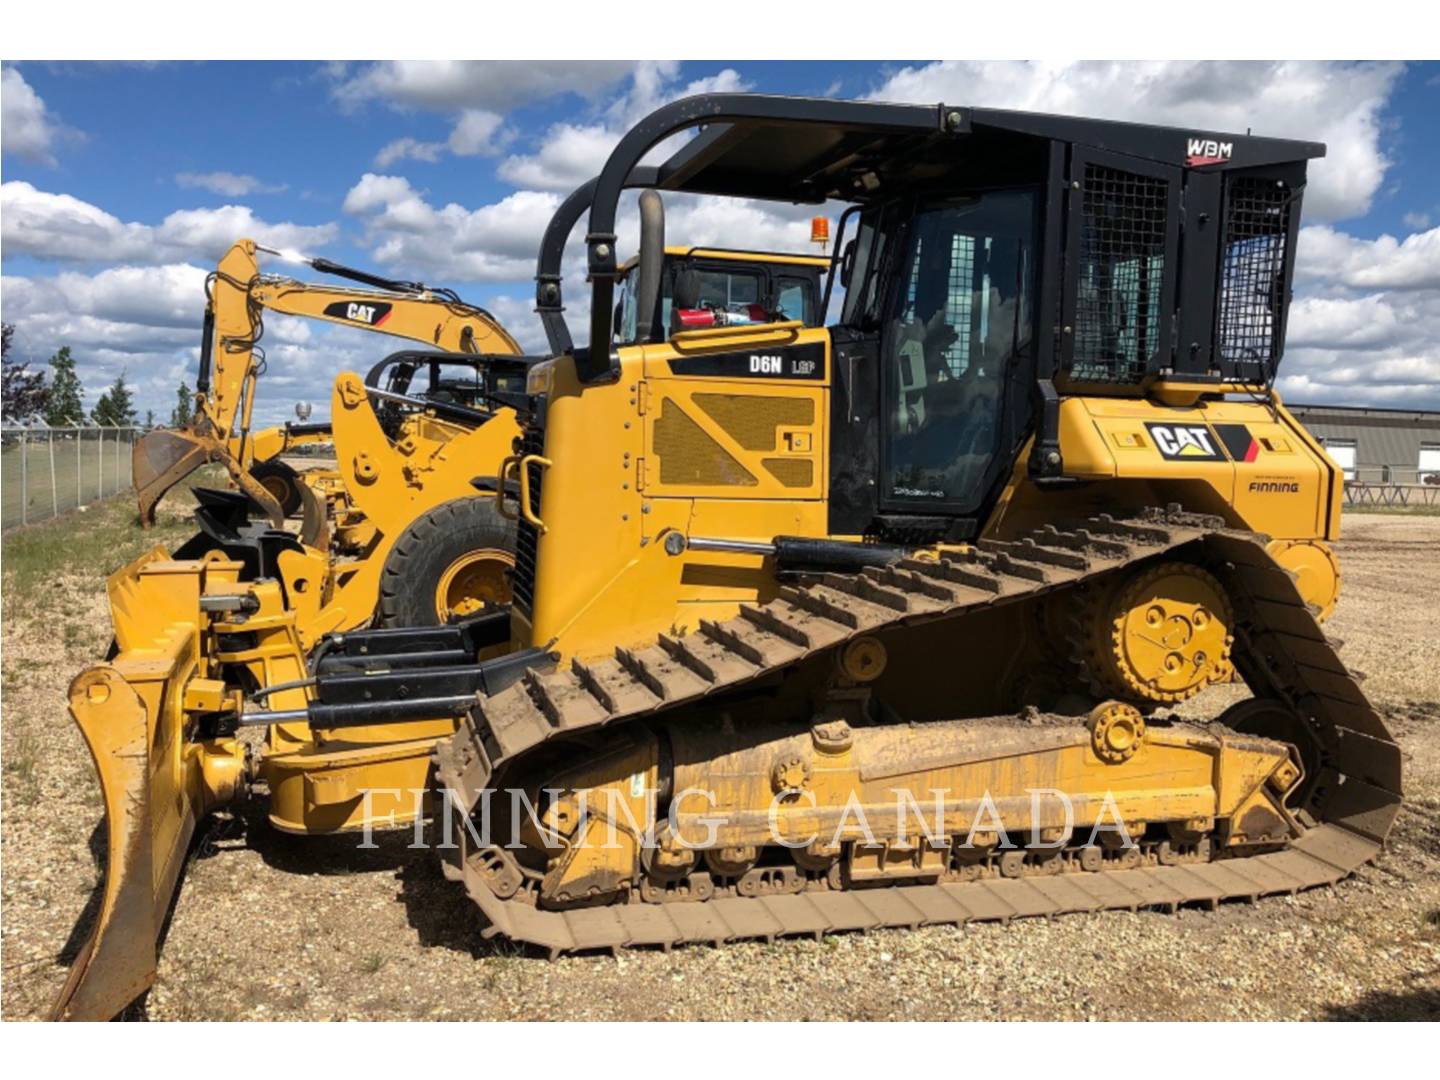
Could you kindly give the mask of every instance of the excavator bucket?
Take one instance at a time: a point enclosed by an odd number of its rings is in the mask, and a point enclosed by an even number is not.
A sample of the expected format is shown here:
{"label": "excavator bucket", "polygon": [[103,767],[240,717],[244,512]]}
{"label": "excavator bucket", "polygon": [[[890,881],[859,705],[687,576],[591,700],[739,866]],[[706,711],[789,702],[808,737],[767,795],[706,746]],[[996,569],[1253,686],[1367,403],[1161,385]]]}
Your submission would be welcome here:
{"label": "excavator bucket", "polygon": [[93,1020],[114,1017],[148,988],[155,978],[158,943],[196,825],[204,814],[232,797],[243,777],[244,751],[235,739],[192,740],[186,730],[188,706],[215,705],[202,699],[219,685],[196,677],[201,662],[197,618],[207,563],[175,563],[158,547],[110,578],[109,587],[119,650],[112,663],[94,665],[75,678],[69,690],[69,708],[91,751],[102,790],[106,818],[107,850],[102,902],[93,929],[52,1009],[52,1019]]}
{"label": "excavator bucket", "polygon": [[210,462],[223,462],[237,484],[261,509],[277,528],[283,524],[284,512],[270,492],[242,468],[224,446],[212,437],[181,429],[157,429],[142,437],[135,445],[132,454],[132,472],[142,527],[154,526],[156,505],[167,492],[200,467]]}
{"label": "excavator bucket", "polygon": [[132,475],[137,496],[141,523],[146,527],[154,526],[156,507],[161,498],[174,486],[203,465],[217,458],[222,451],[214,441],[185,430],[158,429],[148,433],[135,443],[132,453]]}

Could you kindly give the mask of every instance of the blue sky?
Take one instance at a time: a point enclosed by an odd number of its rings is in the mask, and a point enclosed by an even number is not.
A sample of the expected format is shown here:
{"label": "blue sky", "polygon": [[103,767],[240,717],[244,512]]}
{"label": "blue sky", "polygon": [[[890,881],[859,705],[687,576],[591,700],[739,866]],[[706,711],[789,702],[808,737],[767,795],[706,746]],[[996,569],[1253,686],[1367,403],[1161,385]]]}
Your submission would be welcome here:
{"label": "blue sky", "polygon": [[[15,325],[21,355],[41,362],[62,343],[75,350],[90,404],[121,369],[138,389],[140,406],[166,419],[180,377],[192,382],[205,270],[241,234],[456,290],[493,309],[529,347],[542,341],[529,304],[529,277],[540,230],[563,192],[597,169],[619,131],[662,101],[698,89],[735,89],[1032,108],[1327,141],[1330,156],[1312,169],[1297,275],[1297,299],[1281,388],[1289,399],[1440,408],[1440,150],[1436,142],[1440,65],[934,62],[713,62],[672,64],[603,62],[508,65],[490,62],[392,63],[25,64],[5,66],[3,80],[3,314]],[[281,420],[300,396],[328,408],[328,385],[339,370],[366,367],[389,347],[374,337],[276,318],[266,323],[271,362],[256,415]],[[676,240],[803,248],[810,210],[734,203],[673,207],[669,232]],[[572,286],[572,317],[583,316],[583,291]]]}

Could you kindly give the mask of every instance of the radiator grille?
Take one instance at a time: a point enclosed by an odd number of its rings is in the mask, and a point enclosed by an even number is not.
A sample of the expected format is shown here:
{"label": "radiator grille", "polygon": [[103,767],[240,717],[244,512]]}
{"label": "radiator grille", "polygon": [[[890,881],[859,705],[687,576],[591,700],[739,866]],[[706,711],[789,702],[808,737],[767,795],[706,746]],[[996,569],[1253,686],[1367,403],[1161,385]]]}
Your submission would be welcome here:
{"label": "radiator grille", "polygon": [[1093,164],[1086,164],[1082,194],[1080,246],[1071,374],[1077,381],[1138,382],[1160,350],[1162,300],[1169,201],[1168,181]]}
{"label": "radiator grille", "polygon": [[659,460],[660,482],[667,485],[730,486],[756,486],[759,480],[698,425],[673,399],[666,398],[654,429],[654,447]]}
{"label": "radiator grille", "polygon": [[1256,376],[1267,379],[1278,359],[1281,347],[1281,318],[1285,305],[1285,263],[1289,242],[1291,203],[1296,193],[1284,182],[1256,177],[1231,177],[1226,185],[1226,222],[1221,272],[1218,326],[1218,349],[1221,360],[1236,364],[1257,365]]}
{"label": "radiator grille", "polygon": [[765,458],[761,460],[766,470],[770,472],[781,485],[788,488],[806,488],[813,484],[813,462],[806,458]]}
{"label": "radiator grille", "polygon": [[[511,573],[512,601],[515,607],[528,617],[533,613],[534,593],[537,569],[538,531],[521,516],[516,531],[515,565]],[[521,454],[544,454],[544,429],[533,418],[523,429]],[[527,467],[530,496],[530,509],[538,519],[540,508],[541,485],[544,469],[536,464]]]}
{"label": "radiator grille", "polygon": [[814,422],[814,404],[812,399],[801,397],[774,397],[740,394],[696,393],[693,402],[746,451],[768,452],[776,449],[778,429],[783,425],[792,427],[811,426]]}

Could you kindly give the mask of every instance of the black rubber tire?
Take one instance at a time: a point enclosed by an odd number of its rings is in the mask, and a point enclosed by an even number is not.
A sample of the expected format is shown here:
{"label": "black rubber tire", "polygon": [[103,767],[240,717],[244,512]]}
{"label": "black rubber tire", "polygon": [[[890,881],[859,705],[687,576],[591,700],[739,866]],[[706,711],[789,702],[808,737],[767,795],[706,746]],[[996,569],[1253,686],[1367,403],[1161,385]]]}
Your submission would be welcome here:
{"label": "black rubber tire", "polygon": [[278,460],[273,459],[253,464],[249,474],[264,485],[275,494],[270,485],[264,481],[279,481],[283,486],[284,496],[277,498],[283,512],[287,519],[300,511],[302,503],[302,497],[300,491],[301,479],[294,468]]}
{"label": "black rubber tire", "polygon": [[393,545],[382,568],[375,624],[381,627],[430,626],[440,625],[435,599],[443,574],[456,560],[469,552],[489,548],[514,553],[516,543],[515,524],[502,518],[496,510],[493,495],[458,498],[435,507],[411,523]]}

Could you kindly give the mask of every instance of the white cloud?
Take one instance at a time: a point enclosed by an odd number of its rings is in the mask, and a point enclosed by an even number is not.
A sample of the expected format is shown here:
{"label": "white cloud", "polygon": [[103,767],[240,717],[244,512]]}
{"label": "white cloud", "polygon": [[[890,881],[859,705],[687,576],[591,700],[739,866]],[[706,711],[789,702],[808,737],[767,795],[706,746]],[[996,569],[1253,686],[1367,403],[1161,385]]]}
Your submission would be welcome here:
{"label": "white cloud", "polygon": [[180,187],[202,189],[227,197],[242,197],[252,194],[270,194],[284,192],[289,186],[285,184],[265,184],[252,175],[221,171],[204,173],[180,172],[174,178]]}
{"label": "white cloud", "polygon": [[377,168],[387,168],[398,160],[411,159],[434,164],[446,150],[458,156],[492,156],[500,153],[502,146],[512,138],[514,133],[504,127],[504,118],[499,114],[479,109],[468,109],[461,112],[446,142],[424,141],[406,136],[386,144],[376,155],[374,163]]}
{"label": "white cloud", "polygon": [[1308,226],[1300,231],[1297,252],[1297,280],[1338,284],[1353,289],[1440,289],[1440,227],[1409,235],[1402,241],[1386,233],[1373,241],[1359,239],[1328,226]]}
{"label": "white cloud", "polygon": [[1379,189],[1389,162],[1380,147],[1381,113],[1403,65],[1302,62],[1087,62],[1079,63],[946,61],[902,69],[888,77],[871,96],[901,102],[934,102],[1104,117],[1227,132],[1244,132],[1325,142],[1328,156],[1310,164],[1304,210],[1310,220],[1331,221],[1365,214]]}
{"label": "white cloud", "polygon": [[[749,87],[734,69],[727,69],[680,86],[674,82],[680,66],[672,62],[643,62],[636,67],[630,88],[607,108],[602,118],[592,123],[561,122],[550,127],[533,153],[512,155],[499,164],[498,176],[516,186],[568,192],[598,174],[622,134],[641,118],[671,100],[702,93],[740,92]],[[652,153],[651,159],[662,159],[673,146],[663,145]]]}
{"label": "white cloud", "polygon": [[[372,259],[394,272],[435,282],[526,282],[533,277],[540,238],[561,201],[556,193],[528,190],[515,192],[495,203],[472,209],[453,203],[435,207],[404,177],[367,173],[347,192],[343,209],[361,222]],[[809,251],[809,221],[822,208],[723,198],[704,198],[673,194],[666,197],[668,243],[688,245],[718,245],[764,250]],[[586,291],[580,247],[585,227],[581,221],[572,232],[566,265],[567,297],[576,299]],[[622,259],[638,249],[638,213],[633,195],[622,200],[616,227]]]}
{"label": "white cloud", "polygon": [[374,259],[384,266],[445,281],[514,281],[532,276],[540,235],[560,201],[554,194],[531,191],[516,192],[499,202],[471,210],[454,203],[435,208],[403,177],[366,173],[346,195],[344,210],[362,220]]}
{"label": "white cloud", "polygon": [[448,139],[449,150],[458,156],[491,156],[499,152],[501,142],[508,140],[509,136],[503,129],[504,118],[497,113],[482,109],[465,109],[460,115]]}
{"label": "white cloud", "polygon": [[431,163],[438,161],[445,148],[445,144],[437,142],[426,142],[407,136],[392,141],[384,146],[375,156],[374,163],[377,168],[386,168],[400,160],[411,159]]}
{"label": "white cloud", "polygon": [[3,277],[5,320],[16,325],[16,349],[38,369],[57,348],[68,344],[76,359],[88,409],[123,370],[135,393],[140,417],[151,408],[161,420],[168,417],[176,386],[182,377],[193,387],[204,305],[204,270],[188,264],[157,266],[119,266],[91,275],[68,272],[49,277]]}
{"label": "white cloud", "polygon": [[1429,214],[1424,212],[1406,212],[1402,218],[1402,222],[1408,227],[1419,230],[1424,230],[1430,227],[1432,220]]}
{"label": "white cloud", "polygon": [[[47,277],[6,276],[0,280],[6,321],[16,324],[16,351],[38,370],[59,345],[70,345],[84,389],[87,410],[123,370],[134,390],[140,417],[150,408],[161,421],[168,418],[178,382],[195,385],[204,305],[205,269],[187,263],[156,266],[119,266],[91,275],[67,272]],[[319,414],[327,413],[334,378],[344,369],[363,373],[380,357],[400,346],[394,337],[270,313],[265,320],[266,373],[260,381],[255,416],[259,426],[289,419],[295,400],[314,400]]]}
{"label": "white cloud", "polygon": [[[518,296],[506,294],[491,298],[484,306],[528,354],[541,355],[548,353],[548,345],[542,324],[534,312],[534,295]],[[567,292],[565,298],[565,317],[576,340],[580,340],[588,321],[590,307],[588,290],[578,289],[572,294]]]}
{"label": "white cloud", "polygon": [[1297,298],[1292,302],[1285,357],[1277,384],[1288,400],[1440,408],[1440,228],[1398,239],[1385,234],[1373,240],[1360,239],[1326,225],[1303,228],[1297,252]]}
{"label": "white cloud", "polygon": [[403,158],[435,163],[446,150],[458,156],[490,156],[499,153],[515,133],[503,126],[505,111],[565,94],[576,94],[592,100],[638,68],[632,61],[386,61],[365,65],[353,71],[347,65],[331,65],[324,71],[332,81],[332,96],[347,110],[375,100],[400,109],[421,109],[454,114],[453,130],[444,142],[402,137],[384,146],[373,159],[376,168],[386,168]]}
{"label": "white cloud", "polygon": [[535,154],[510,156],[500,163],[497,172],[500,178],[517,187],[542,189],[568,192],[599,173],[619,137],[618,133],[601,124],[584,126],[562,123],[551,126]]}
{"label": "white cloud", "polygon": [[67,194],[44,192],[21,180],[0,184],[0,242],[7,256],[22,254],[44,259],[89,263],[125,262],[155,264],[197,259],[208,263],[216,261],[238,238],[248,237],[273,247],[308,250],[332,242],[338,233],[335,224],[311,225],[265,222],[247,207],[235,205],[172,212],[158,225],[124,222],[100,208]]}
{"label": "white cloud", "polygon": [[1292,303],[1286,339],[1288,348],[1368,349],[1394,342],[1402,328],[1401,316],[1386,294],[1373,294],[1352,299],[1311,296],[1298,298]]}
{"label": "white cloud", "polygon": [[633,61],[387,61],[365,65],[354,71],[339,66],[329,69],[334,82],[332,94],[342,105],[353,107],[375,99],[396,106],[447,112],[473,108],[500,112],[562,94],[573,93],[592,98],[622,80],[634,67]]}
{"label": "white cloud", "polygon": [[44,102],[16,68],[8,67],[0,71],[0,152],[52,165],[56,164],[55,150],[58,143],[79,138],[79,134],[61,123],[47,108]]}

